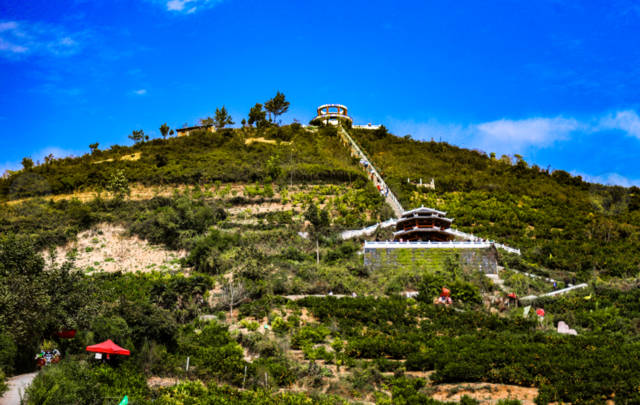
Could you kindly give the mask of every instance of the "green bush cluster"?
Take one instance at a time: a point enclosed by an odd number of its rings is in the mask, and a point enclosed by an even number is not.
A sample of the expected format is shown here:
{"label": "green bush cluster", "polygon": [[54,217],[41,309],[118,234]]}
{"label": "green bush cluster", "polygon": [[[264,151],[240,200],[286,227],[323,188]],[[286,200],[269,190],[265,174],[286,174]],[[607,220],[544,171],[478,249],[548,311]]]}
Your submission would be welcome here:
{"label": "green bush cluster", "polygon": [[[348,153],[336,137],[323,131],[312,134],[297,124],[284,127],[224,129],[212,133],[205,131],[195,131],[189,136],[140,142],[131,147],[115,145],[109,149],[75,158],[56,159],[14,174],[5,179],[0,179],[0,200],[13,199],[40,195],[68,193],[81,189],[106,188],[114,172],[122,173],[129,183],[140,183],[148,185],[179,184],[203,184],[217,181],[250,183],[261,182],[269,176],[274,180],[302,182],[311,181],[326,181],[349,182],[364,175],[357,169]],[[245,143],[246,138],[263,137],[279,141],[275,145],[259,142]],[[121,159],[136,153],[142,154],[139,160]]]}
{"label": "green bush cluster", "polygon": [[[634,354],[638,350],[637,331],[630,336],[613,332],[614,324],[599,328],[592,324],[592,330],[582,329],[580,336],[559,335],[554,332],[540,330],[536,321],[520,317],[506,318],[488,314],[477,310],[461,312],[429,304],[422,304],[399,298],[374,299],[370,298],[349,298],[339,299],[330,298],[309,298],[299,301],[299,305],[306,307],[325,325],[334,325],[333,335],[348,341],[344,354],[350,358],[374,359],[387,358],[403,359],[407,370],[436,370],[431,379],[436,383],[487,382],[539,387],[540,392],[539,403],[563,401],[575,403],[597,402],[610,397],[625,404],[637,400],[640,373],[634,371],[640,366],[640,359]],[[637,291],[625,293],[604,290],[600,301],[585,300],[581,297],[565,300],[540,302],[549,310],[558,311],[561,318],[572,312],[567,307],[564,314],[557,310],[567,303],[580,316],[600,319],[589,308],[597,307],[598,302],[606,308],[614,308],[621,304],[619,312],[637,320]],[[616,313],[611,319],[620,319]]]}

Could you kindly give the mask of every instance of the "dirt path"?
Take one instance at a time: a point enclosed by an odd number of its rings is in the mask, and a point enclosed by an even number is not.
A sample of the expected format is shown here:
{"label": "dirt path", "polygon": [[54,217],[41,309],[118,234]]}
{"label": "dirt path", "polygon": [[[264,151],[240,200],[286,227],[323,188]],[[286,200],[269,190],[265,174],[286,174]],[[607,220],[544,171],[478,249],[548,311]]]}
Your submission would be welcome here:
{"label": "dirt path", "polygon": [[26,389],[31,383],[38,373],[34,372],[32,373],[24,374],[12,377],[8,381],[9,390],[0,398],[0,405],[19,405],[20,403],[21,396],[23,396]]}

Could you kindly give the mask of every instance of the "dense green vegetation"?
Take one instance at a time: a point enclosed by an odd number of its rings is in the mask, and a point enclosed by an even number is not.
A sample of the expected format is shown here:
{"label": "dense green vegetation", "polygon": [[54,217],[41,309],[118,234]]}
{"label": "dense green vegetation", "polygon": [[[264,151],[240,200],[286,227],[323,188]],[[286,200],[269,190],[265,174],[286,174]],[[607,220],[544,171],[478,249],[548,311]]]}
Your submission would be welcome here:
{"label": "dense green vegetation", "polygon": [[[538,402],[601,403],[609,399],[621,404],[640,402],[640,319],[638,282],[621,278],[637,274],[640,218],[639,190],[590,185],[559,171],[552,172],[444,144],[393,137],[384,131],[351,131],[407,208],[423,204],[447,210],[461,229],[523,249],[523,257],[500,253],[505,287],[521,296],[553,289],[545,280],[528,278],[517,271],[555,277],[562,284],[584,278],[591,286],[575,296],[539,299],[525,318],[522,307],[498,309],[489,302],[504,293],[481,273],[464,267],[444,253],[437,266],[419,260],[391,271],[363,266],[360,240],[341,241],[338,231],[357,228],[389,218],[392,213],[337,137],[335,128],[304,129],[297,125],[277,127],[256,104],[247,127],[226,130],[221,109],[218,132],[146,141],[143,133],[133,147],[113,147],[74,159],[48,160],[0,180],[0,198],[12,201],[0,210],[0,377],[34,369],[33,355],[43,346],[60,348],[63,362],[44,368],[29,390],[29,404],[77,404],[115,402],[127,394],[133,404],[310,404],[333,404],[368,401],[384,404],[443,404],[432,397],[439,383],[498,383],[539,388]],[[79,233],[106,223],[117,224],[156,247],[185,252],[180,271],[105,273],[79,268],[74,260],[81,253],[70,249],[66,263],[44,258],[42,253],[75,241]],[[110,338],[133,353],[103,363],[84,351],[85,346]],[[131,185],[170,185],[176,193],[131,198]],[[92,200],[54,199],[47,195],[82,190],[108,190]],[[453,307],[434,306],[432,302],[444,285],[452,290]],[[428,191],[406,182],[406,178],[436,179],[436,191]],[[566,322],[580,334],[571,337],[554,332],[559,321]],[[276,120],[286,103],[283,96],[279,105],[269,104],[268,110]],[[55,333],[69,328],[79,331],[74,339],[61,339]],[[415,301],[397,295],[409,288],[420,291]],[[333,293],[347,298],[294,296]],[[168,387],[155,386],[150,379],[166,379]],[[534,313],[538,306],[548,313],[542,321]],[[388,230],[376,233],[371,238],[389,238]],[[477,404],[466,396],[459,403]]]}
{"label": "dense green vegetation", "polygon": [[[600,324],[603,315],[591,312],[581,304],[583,297],[576,297],[566,307],[587,326],[579,337],[550,334],[533,319],[515,315],[508,319],[479,312],[458,312],[427,304],[419,304],[402,298],[382,299],[360,298],[356,299],[308,298],[300,302],[302,306],[310,308],[323,326],[333,326],[331,334],[323,339],[340,339],[348,342],[343,351],[347,364],[353,357],[384,362],[388,359],[407,359],[403,366],[407,370],[437,370],[430,380],[437,382],[468,382],[479,381],[541,387],[539,401],[566,401],[574,403],[599,402],[607,398],[614,398],[625,403],[639,400],[637,387],[640,383],[640,375],[637,371],[640,361],[637,331],[626,330],[630,335],[619,333],[616,325]],[[616,292],[598,301],[602,311],[617,311],[619,301],[635,303],[636,310],[624,313],[637,320],[637,292],[627,293]],[[555,315],[556,320],[573,321],[571,314],[561,312]],[[545,306],[551,311],[556,304]],[[396,369],[403,363],[396,363],[392,368]]]}
{"label": "dense green vegetation", "polygon": [[[580,279],[587,279],[596,274],[623,277],[636,275],[640,269],[640,256],[632,253],[640,250],[640,189],[589,184],[560,170],[552,171],[529,165],[519,157],[497,159],[482,152],[463,149],[440,142],[424,142],[393,136],[383,128],[375,131],[363,130],[350,130],[354,138],[369,155],[372,161],[384,175],[387,182],[407,209],[423,205],[447,211],[459,229],[514,246],[523,250],[525,258],[546,267],[576,273]],[[435,179],[436,190],[432,191],[407,182],[408,177],[413,181]]]}
{"label": "dense green vegetation", "polygon": [[[13,174],[7,178],[0,179],[0,201],[38,195],[69,193],[81,189],[105,189],[114,173],[121,169],[129,181],[146,185],[169,184],[212,184],[217,181],[224,182],[263,182],[266,178],[284,183],[291,182],[325,181],[336,183],[353,181],[358,178],[365,178],[362,172],[358,170],[348,152],[339,142],[334,128],[325,128],[311,133],[297,124],[285,127],[223,129],[213,133],[202,130],[189,136],[160,139],[137,143],[131,147],[114,145],[107,150],[99,150],[78,158],[53,159],[47,162]],[[264,137],[279,143],[245,142],[253,137]],[[142,155],[136,160],[127,158],[138,153]]]}

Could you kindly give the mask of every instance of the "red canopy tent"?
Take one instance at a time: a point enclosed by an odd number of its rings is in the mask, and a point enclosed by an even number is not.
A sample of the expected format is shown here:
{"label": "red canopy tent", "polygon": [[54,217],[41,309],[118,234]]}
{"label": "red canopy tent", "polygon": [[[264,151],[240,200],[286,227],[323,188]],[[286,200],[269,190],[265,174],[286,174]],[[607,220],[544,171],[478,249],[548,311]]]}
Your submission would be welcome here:
{"label": "red canopy tent", "polygon": [[86,351],[100,353],[113,354],[126,355],[130,355],[130,351],[119,346],[115,344],[112,340],[108,339],[108,340],[98,344],[87,346]]}

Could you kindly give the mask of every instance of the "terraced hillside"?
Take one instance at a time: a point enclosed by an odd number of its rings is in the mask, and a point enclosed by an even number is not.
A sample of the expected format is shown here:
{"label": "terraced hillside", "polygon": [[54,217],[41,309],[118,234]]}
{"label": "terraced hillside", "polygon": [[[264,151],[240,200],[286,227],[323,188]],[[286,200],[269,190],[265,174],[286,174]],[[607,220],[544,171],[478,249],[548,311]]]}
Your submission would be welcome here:
{"label": "terraced hillside", "polygon": [[[384,221],[394,214],[340,141],[335,127],[307,129],[297,126],[245,128],[142,142],[132,147],[115,147],[76,158],[55,160],[15,173],[0,182],[0,371],[7,376],[34,369],[33,355],[43,348],[60,348],[63,360],[42,370],[29,390],[28,404],[113,402],[127,395],[135,404],[238,403],[242,404],[373,403],[387,404],[498,403],[565,403],[637,402],[640,383],[638,281],[612,276],[635,275],[638,216],[635,190],[594,186],[556,172],[550,174],[444,144],[421,143],[376,131],[350,131],[407,208],[423,204],[448,209],[461,229],[524,249],[524,258],[499,252],[500,284],[446,255],[435,264],[425,260],[400,260],[392,270],[364,267],[361,239],[343,241],[339,233]],[[555,289],[545,278],[529,278],[516,270],[559,277],[589,279],[589,288],[569,296],[538,299],[528,311],[506,298],[508,291],[527,296]],[[85,346],[109,339],[131,350],[131,356],[102,363],[85,354]],[[444,285],[451,290],[454,304],[448,308],[432,304]],[[436,177],[435,192],[406,183],[406,177],[427,179]],[[559,320],[569,324],[579,336],[557,334]],[[389,229],[379,229],[367,239],[389,239]],[[58,331],[77,330],[74,339],[62,339]],[[545,317],[537,316],[535,308],[546,309]],[[581,231],[566,236],[569,225]]]}

